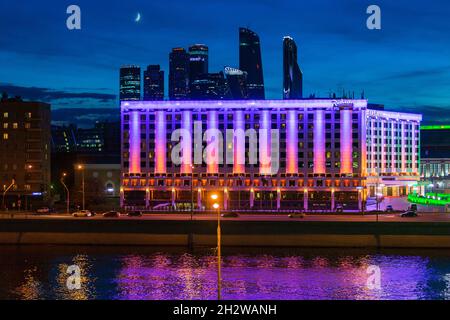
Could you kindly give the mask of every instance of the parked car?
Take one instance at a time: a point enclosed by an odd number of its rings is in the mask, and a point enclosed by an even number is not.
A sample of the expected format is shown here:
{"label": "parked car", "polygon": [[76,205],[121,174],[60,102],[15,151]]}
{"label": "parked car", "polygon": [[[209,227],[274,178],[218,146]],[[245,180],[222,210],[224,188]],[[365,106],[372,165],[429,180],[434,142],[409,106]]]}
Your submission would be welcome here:
{"label": "parked car", "polygon": [[142,217],[142,213],[143,212],[139,211],[134,210],[136,211],[131,211],[127,213],[127,216],[130,217]]}
{"label": "parked car", "polygon": [[335,209],[336,213],[343,213],[344,208],[343,207],[342,205],[336,205]]}
{"label": "parked car", "polygon": [[385,211],[386,212],[394,212],[393,206],[391,205],[387,205]]}
{"label": "parked car", "polygon": [[410,211],[407,211],[402,214],[401,213],[401,217],[416,217],[418,216],[416,212],[417,211],[408,210]]}
{"label": "parked car", "polygon": [[417,204],[411,204],[409,208],[410,211],[414,211],[417,212],[418,210]]}
{"label": "parked car", "polygon": [[226,218],[238,218],[239,216],[240,215],[235,212],[227,212],[222,214],[221,213],[221,217]]}
{"label": "parked car", "polygon": [[306,215],[303,213],[292,213],[291,215],[290,213],[288,217],[291,218],[304,218]]}
{"label": "parked car", "polygon": [[116,211],[110,211],[103,213],[103,217],[108,218],[117,218],[121,216],[120,212]]}
{"label": "parked car", "polygon": [[92,217],[94,215],[91,211],[87,210],[82,210],[80,211],[75,212],[71,215],[73,215],[73,217]]}
{"label": "parked car", "polygon": [[47,207],[40,207],[42,208],[38,208],[36,211],[36,214],[49,214],[51,211],[51,209]]}

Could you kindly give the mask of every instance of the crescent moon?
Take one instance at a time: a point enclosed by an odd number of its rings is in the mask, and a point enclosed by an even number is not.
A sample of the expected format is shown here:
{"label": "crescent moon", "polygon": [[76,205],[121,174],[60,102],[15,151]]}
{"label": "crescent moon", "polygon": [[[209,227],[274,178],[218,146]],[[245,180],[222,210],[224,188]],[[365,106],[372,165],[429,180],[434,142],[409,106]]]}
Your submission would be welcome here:
{"label": "crescent moon", "polygon": [[139,22],[141,19],[141,15],[138,11],[137,16],[135,20],[135,22]]}

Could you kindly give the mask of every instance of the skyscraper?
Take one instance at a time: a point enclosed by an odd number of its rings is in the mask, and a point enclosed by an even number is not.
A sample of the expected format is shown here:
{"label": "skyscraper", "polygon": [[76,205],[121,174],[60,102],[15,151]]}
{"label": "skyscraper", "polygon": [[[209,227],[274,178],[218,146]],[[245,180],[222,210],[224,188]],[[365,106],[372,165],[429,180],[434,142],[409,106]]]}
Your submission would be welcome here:
{"label": "skyscraper", "polygon": [[191,99],[196,100],[222,100],[231,99],[232,97],[229,89],[228,84],[223,72],[217,73],[210,73],[202,75],[201,77],[191,83],[190,88],[190,95]]}
{"label": "skyscraper", "polygon": [[208,46],[201,44],[196,44],[189,47],[189,78],[191,82],[200,79],[204,75],[208,74]]}
{"label": "skyscraper", "polygon": [[127,65],[129,66],[122,66],[120,69],[120,100],[124,101],[141,100],[141,70],[139,66]]}
{"label": "skyscraper", "polygon": [[261,53],[259,36],[248,28],[239,28],[239,61],[241,70],[247,72],[247,84],[249,99],[256,99],[261,100],[265,99],[263,72]]}
{"label": "skyscraper", "polygon": [[149,65],[144,73],[144,101],[159,100],[164,100],[164,71],[160,70],[160,65]]}
{"label": "skyscraper", "polygon": [[301,99],[303,95],[303,90],[302,85],[303,77],[302,72],[298,64],[297,59],[297,46],[293,38],[287,36],[283,38],[283,99]]}
{"label": "skyscraper", "polygon": [[248,98],[247,83],[247,72],[234,68],[229,67],[225,67],[225,73],[230,92],[232,99],[237,100],[243,100]]}
{"label": "skyscraper", "polygon": [[169,56],[169,100],[187,100],[189,96],[189,54],[182,48],[174,48]]}

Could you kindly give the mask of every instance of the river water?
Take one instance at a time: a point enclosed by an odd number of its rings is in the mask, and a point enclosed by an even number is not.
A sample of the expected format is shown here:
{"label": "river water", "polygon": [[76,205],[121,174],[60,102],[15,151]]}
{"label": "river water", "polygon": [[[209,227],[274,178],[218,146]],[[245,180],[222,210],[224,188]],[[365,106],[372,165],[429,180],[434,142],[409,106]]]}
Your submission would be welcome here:
{"label": "river water", "polygon": [[[397,250],[382,251],[335,249],[322,249],[224,248],[223,253],[222,276],[222,297],[227,300],[266,299],[277,300],[336,299],[450,299],[450,253],[443,250]],[[214,249],[207,248],[190,251],[183,248],[110,247],[29,246],[0,246],[0,299],[125,299],[178,300],[217,299],[217,262]],[[69,290],[67,283],[75,283],[67,272],[69,266],[77,266],[80,271],[80,289]]]}

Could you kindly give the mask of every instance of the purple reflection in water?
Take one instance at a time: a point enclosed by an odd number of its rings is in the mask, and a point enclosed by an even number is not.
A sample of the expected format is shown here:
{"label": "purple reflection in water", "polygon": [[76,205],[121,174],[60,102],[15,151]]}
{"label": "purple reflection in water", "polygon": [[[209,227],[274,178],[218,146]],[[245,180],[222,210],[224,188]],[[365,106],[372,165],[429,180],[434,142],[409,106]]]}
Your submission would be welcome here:
{"label": "purple reflection in water", "polygon": [[[222,268],[223,284],[222,297],[227,300],[266,299],[277,300],[292,299],[450,299],[450,258],[441,251],[437,253],[403,251],[392,253],[370,253],[362,251],[311,249],[289,249],[284,250],[270,249],[242,249],[235,253],[225,249]],[[47,250],[43,247],[31,248],[3,247],[0,251],[0,299],[149,299],[156,300],[189,299],[216,299],[217,291],[216,259],[212,250],[192,253],[187,253],[182,249],[114,248],[52,248]],[[72,264],[80,264],[84,283],[80,292],[69,292],[65,286],[66,278],[65,269]],[[367,268],[372,265],[380,266],[381,272],[381,290],[370,290],[367,286]]]}

